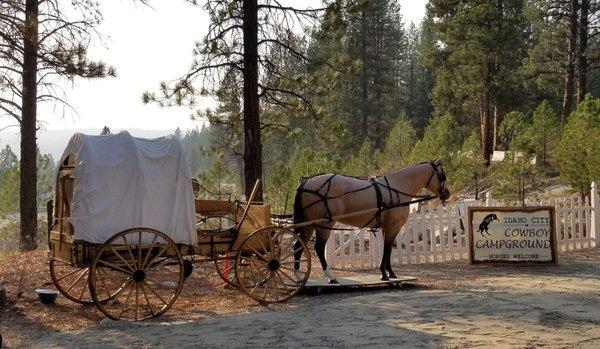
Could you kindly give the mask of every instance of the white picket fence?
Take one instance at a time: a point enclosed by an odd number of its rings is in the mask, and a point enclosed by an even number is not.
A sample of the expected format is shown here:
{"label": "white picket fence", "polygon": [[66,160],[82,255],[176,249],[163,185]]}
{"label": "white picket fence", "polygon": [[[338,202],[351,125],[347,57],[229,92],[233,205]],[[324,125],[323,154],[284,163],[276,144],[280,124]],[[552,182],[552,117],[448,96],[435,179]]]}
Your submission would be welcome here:
{"label": "white picket fence", "polygon": [[[484,201],[470,200],[458,205],[433,207],[422,206],[420,210],[410,214],[407,222],[396,239],[396,246],[392,251],[392,264],[407,264],[441,262],[452,260],[468,259],[468,238],[466,229],[467,219],[467,206],[502,206],[501,202],[494,201],[489,193]],[[596,236],[600,234],[600,202],[596,184],[592,183],[589,197],[582,198],[577,195],[552,199],[526,202],[527,206],[539,205],[554,206],[558,247],[559,251],[587,249],[596,246]],[[326,246],[326,259],[332,268],[367,268],[379,266],[383,249],[383,239],[380,231],[373,233],[366,229],[347,231],[333,231]]]}

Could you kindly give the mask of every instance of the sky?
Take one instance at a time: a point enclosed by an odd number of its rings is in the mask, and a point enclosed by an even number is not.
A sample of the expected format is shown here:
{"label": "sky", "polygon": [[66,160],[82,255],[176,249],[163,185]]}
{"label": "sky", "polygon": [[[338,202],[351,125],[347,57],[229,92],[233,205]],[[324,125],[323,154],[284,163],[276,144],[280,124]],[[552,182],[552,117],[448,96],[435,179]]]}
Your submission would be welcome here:
{"label": "sky", "polygon": [[[102,41],[96,40],[89,49],[90,58],[103,60],[117,69],[117,77],[91,81],[82,79],[63,85],[68,100],[76,112],[52,105],[39,106],[39,119],[43,121],[45,130],[63,130],[87,128],[101,128],[106,125],[113,129],[125,129],[172,130],[178,127],[184,130],[199,126],[202,121],[193,121],[189,118],[193,111],[186,107],[161,108],[154,104],[143,104],[141,98],[143,91],[157,91],[160,81],[170,81],[184,74],[191,63],[194,42],[202,39],[208,29],[208,16],[201,7],[195,7],[182,0],[150,0],[152,9],[131,0],[101,1],[100,6],[104,19],[98,30],[103,36]],[[405,23],[419,23],[424,15],[426,0],[400,0],[401,10]],[[290,1],[296,7],[320,7],[320,0]],[[215,103],[206,98],[202,103],[205,108]]]}

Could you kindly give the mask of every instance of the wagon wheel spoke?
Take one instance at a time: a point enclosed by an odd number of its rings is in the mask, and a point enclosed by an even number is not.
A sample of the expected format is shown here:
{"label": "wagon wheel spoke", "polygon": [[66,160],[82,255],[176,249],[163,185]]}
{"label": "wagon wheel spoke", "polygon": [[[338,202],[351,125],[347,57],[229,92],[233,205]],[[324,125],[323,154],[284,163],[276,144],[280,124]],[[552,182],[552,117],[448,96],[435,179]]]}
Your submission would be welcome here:
{"label": "wagon wheel spoke", "polygon": [[[108,288],[106,284],[105,277],[98,278],[101,282],[104,289],[107,294],[107,297],[110,298],[111,296],[111,295]],[[98,273],[100,273],[100,270],[102,269],[98,269]]]}
{"label": "wagon wheel spoke", "polygon": [[144,260],[143,265],[142,263],[141,269],[144,270],[148,261],[149,256],[150,256],[152,251],[153,251],[157,237],[159,236],[155,235],[154,236]]}
{"label": "wagon wheel spoke", "polygon": [[129,275],[132,274],[132,271],[128,271],[118,266],[104,260],[99,260],[98,264],[99,263],[102,264],[108,267]]}
{"label": "wagon wheel spoke", "polygon": [[284,243],[280,243],[280,246],[277,257],[283,260],[281,257],[281,252],[286,250],[287,249],[292,247],[295,242],[295,239],[291,238],[289,239],[287,239]]}
{"label": "wagon wheel spoke", "polygon": [[[256,270],[263,271],[268,271],[268,263],[263,261],[254,259],[252,258],[248,258],[249,263],[253,265],[256,269]],[[262,263],[266,266],[260,266],[256,264],[257,262]]]}
{"label": "wagon wheel spoke", "polygon": [[129,300],[133,290],[133,287],[132,289],[130,284],[129,286],[130,286],[128,294],[122,307],[117,316],[119,318],[121,318],[122,314],[123,314],[125,309],[127,309]]}
{"label": "wagon wheel spoke", "polygon": [[261,258],[266,261],[267,260],[269,260],[269,258],[264,255],[256,250],[253,246],[248,246],[248,249],[254,253]]}
{"label": "wagon wheel spoke", "polygon": [[80,269],[76,269],[70,272],[65,275],[64,275],[59,278],[58,277],[56,281],[61,281],[70,276],[75,274],[76,273],[80,271]]}
{"label": "wagon wheel spoke", "polygon": [[136,270],[135,265],[132,266],[129,262],[122,257],[113,247],[114,246],[109,246],[109,248],[113,253],[116,256],[133,272]]}
{"label": "wagon wheel spoke", "polygon": [[[257,239],[254,240],[258,240],[259,243],[263,249],[264,252],[268,254],[270,251],[264,244],[263,240],[264,240],[261,236],[257,236]],[[271,256],[267,256],[272,258],[272,254]],[[259,233],[258,235],[260,235]],[[267,259],[266,257],[265,259]]]}
{"label": "wagon wheel spoke", "polygon": [[143,269],[142,266],[142,230],[138,231],[138,243],[137,247],[138,251],[138,264],[137,264],[139,269]]}
{"label": "wagon wheel spoke", "polygon": [[[276,289],[282,289],[285,294],[287,295],[289,292],[289,291],[283,281],[283,280],[277,272],[276,270],[274,273],[274,274],[278,282],[276,284]],[[279,300],[278,293],[275,294],[276,300]]]}
{"label": "wagon wheel spoke", "polygon": [[127,279],[124,283],[120,285],[115,293],[112,297],[109,302],[107,302],[105,306],[107,309],[118,301],[119,297],[124,293],[126,289],[129,285],[132,280],[133,279]]}
{"label": "wagon wheel spoke", "polygon": [[147,264],[144,269],[152,265],[156,259],[160,258],[168,249],[168,246],[166,246],[162,248],[157,255],[152,258]]}
{"label": "wagon wheel spoke", "polygon": [[135,321],[138,321],[139,309],[139,283],[136,283],[135,303]]}
{"label": "wagon wheel spoke", "polygon": [[138,266],[136,265],[135,258],[130,247],[130,245],[126,238],[126,235],[122,235],[122,238],[129,254],[131,258],[131,262],[133,265],[133,269],[136,270],[138,269]]}
{"label": "wagon wheel spoke", "polygon": [[283,257],[282,256],[281,260],[285,260],[293,256],[298,252],[302,251],[304,249],[305,251],[305,249],[301,244],[301,246],[295,249],[291,252],[287,254]]}
{"label": "wagon wheel spoke", "polygon": [[157,293],[146,281],[143,281],[143,284],[146,285],[151,292],[160,299],[163,303],[163,304],[168,305],[168,302],[164,300],[164,298]]}
{"label": "wagon wheel spoke", "polygon": [[[167,263],[174,263],[174,262],[171,258],[167,257],[165,259],[161,261],[156,264],[153,265],[151,264],[146,267],[150,269],[165,267],[168,267]],[[148,270],[146,269],[145,269],[143,270]]]}
{"label": "wagon wheel spoke", "polygon": [[81,290],[81,292],[79,296],[79,299],[83,299],[84,294],[87,288],[86,285],[88,284],[90,276],[89,271],[90,270],[86,268],[87,273],[86,274],[85,282]]}
{"label": "wagon wheel spoke", "polygon": [[[281,269],[277,270],[277,273],[282,275],[287,279],[292,282],[295,286],[301,286],[301,284],[296,281],[296,280]],[[284,283],[282,279],[282,283],[285,284],[285,281]]]}
{"label": "wagon wheel spoke", "polygon": [[141,286],[140,287],[144,296],[149,309],[152,314],[156,313],[155,312],[147,294],[144,288],[144,283],[143,283],[139,285]]}
{"label": "wagon wheel spoke", "polygon": [[76,279],[66,290],[67,293],[77,284],[88,271],[88,270],[86,267],[79,275]]}
{"label": "wagon wheel spoke", "polygon": [[[290,261],[280,262],[280,265],[286,265],[294,263],[296,263],[295,259]],[[302,258],[297,261],[297,262],[301,263],[304,262],[308,262],[308,258]]]}
{"label": "wagon wheel spoke", "polygon": [[[266,286],[264,287],[263,298],[264,299],[266,300],[266,295],[268,290],[268,286],[271,278],[271,274],[269,273],[265,280],[267,282],[263,284]],[[262,282],[261,283],[262,285]]]}

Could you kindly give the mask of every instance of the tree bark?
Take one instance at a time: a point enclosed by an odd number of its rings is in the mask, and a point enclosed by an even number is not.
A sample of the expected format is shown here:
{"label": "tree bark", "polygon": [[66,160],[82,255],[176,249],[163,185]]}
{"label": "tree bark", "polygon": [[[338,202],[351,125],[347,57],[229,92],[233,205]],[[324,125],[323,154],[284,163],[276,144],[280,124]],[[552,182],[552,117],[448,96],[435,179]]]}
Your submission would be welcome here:
{"label": "tree bark", "polygon": [[484,90],[482,93],[480,104],[480,119],[482,154],[486,166],[490,166],[490,155],[492,151],[492,131],[490,126],[491,122],[491,73],[488,65],[484,85]]}
{"label": "tree bark", "polygon": [[[258,83],[258,11],[257,0],[243,0],[243,44],[244,48],[243,61],[243,77],[244,81],[243,88],[244,142],[244,167],[245,193],[248,198],[257,179],[262,179],[262,149],[260,129]],[[263,201],[263,192],[262,187],[258,190],[255,200],[259,201]]]}
{"label": "tree bark", "polygon": [[565,74],[565,80],[563,98],[563,106],[561,116],[561,126],[572,109],[572,103],[574,92],[574,81],[577,35],[578,13],[578,0],[572,0],[569,9],[569,32],[567,37],[568,57],[567,68]]}
{"label": "tree bark", "polygon": [[368,139],[369,135],[369,125],[368,121],[369,117],[368,84],[367,67],[367,51],[366,14],[366,10],[363,9],[361,20],[361,30],[362,28],[361,39],[362,76],[361,83],[361,100],[362,118],[361,123],[363,135],[363,142]]}
{"label": "tree bark", "polygon": [[577,99],[577,103],[579,103],[584,99],[587,92],[587,85],[588,63],[587,57],[588,35],[588,26],[589,18],[588,20],[589,8],[589,0],[582,0],[581,5],[581,16],[579,26],[579,41],[578,58],[579,62],[578,67]]}
{"label": "tree bark", "polygon": [[499,106],[495,105],[493,107],[493,135],[492,140],[493,138],[492,152],[498,148],[498,133],[499,125],[500,125],[502,121],[502,117],[500,114]]}
{"label": "tree bark", "polygon": [[36,128],[37,122],[36,118],[37,108],[37,61],[38,39],[38,0],[26,0],[25,10],[24,45],[22,81],[22,110],[20,150],[21,157],[20,166],[20,248],[23,251],[36,249],[37,223],[37,163]]}

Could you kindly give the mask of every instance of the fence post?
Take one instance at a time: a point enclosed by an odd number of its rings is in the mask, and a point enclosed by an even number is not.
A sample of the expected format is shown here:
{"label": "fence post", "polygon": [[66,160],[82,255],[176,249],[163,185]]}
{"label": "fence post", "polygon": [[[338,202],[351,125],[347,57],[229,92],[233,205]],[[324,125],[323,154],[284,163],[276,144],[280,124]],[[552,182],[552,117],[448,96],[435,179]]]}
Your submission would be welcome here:
{"label": "fence post", "polygon": [[492,206],[492,199],[493,201],[491,190],[486,193],[485,204],[485,206]]}
{"label": "fence post", "polygon": [[592,242],[596,247],[596,236],[600,235],[600,205],[598,197],[597,185],[595,181],[591,185],[590,199],[591,211],[591,221],[590,219],[591,227],[591,236]]}

